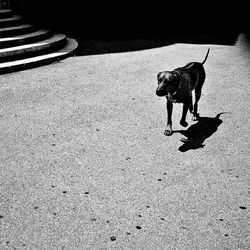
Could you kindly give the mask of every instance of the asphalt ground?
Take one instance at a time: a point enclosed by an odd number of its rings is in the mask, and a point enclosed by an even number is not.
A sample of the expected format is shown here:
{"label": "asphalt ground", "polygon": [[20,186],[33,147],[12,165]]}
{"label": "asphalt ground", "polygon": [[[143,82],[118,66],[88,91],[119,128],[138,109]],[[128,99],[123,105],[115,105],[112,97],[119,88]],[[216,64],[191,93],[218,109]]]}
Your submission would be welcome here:
{"label": "asphalt ground", "polygon": [[[149,249],[250,249],[250,225],[249,106],[250,53],[246,35],[240,35],[235,45],[174,43],[148,49],[95,55],[75,56],[50,65],[0,76],[0,249]],[[181,66],[191,61],[202,61],[209,47],[211,52],[204,67],[207,73],[199,108],[201,119],[194,123],[188,113],[188,128],[179,126],[182,105],[176,103],[173,114],[173,136],[167,137],[163,134],[166,123],[165,99],[155,96],[157,72]]]}

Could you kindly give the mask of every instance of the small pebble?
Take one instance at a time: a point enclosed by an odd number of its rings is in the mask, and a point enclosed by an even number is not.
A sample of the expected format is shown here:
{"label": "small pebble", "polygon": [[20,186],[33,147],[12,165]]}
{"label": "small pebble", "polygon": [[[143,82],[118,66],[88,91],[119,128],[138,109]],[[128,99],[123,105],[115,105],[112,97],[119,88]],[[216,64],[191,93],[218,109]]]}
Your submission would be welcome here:
{"label": "small pebble", "polygon": [[141,228],[141,226],[136,226],[136,228],[140,230]]}
{"label": "small pebble", "polygon": [[112,236],[110,237],[111,241],[115,241],[116,239],[116,237],[114,236]]}
{"label": "small pebble", "polygon": [[0,215],[0,219],[4,218],[2,217],[4,216]]}
{"label": "small pebble", "polygon": [[89,194],[89,192],[85,192],[84,194]]}
{"label": "small pebble", "polygon": [[158,181],[162,181],[162,179],[158,179]]}
{"label": "small pebble", "polygon": [[241,209],[246,209],[246,207],[242,206],[238,207]]}
{"label": "small pebble", "polygon": [[67,191],[63,191],[63,193],[67,193]]}
{"label": "small pebble", "polygon": [[97,221],[97,219],[95,218],[90,218],[91,221]]}

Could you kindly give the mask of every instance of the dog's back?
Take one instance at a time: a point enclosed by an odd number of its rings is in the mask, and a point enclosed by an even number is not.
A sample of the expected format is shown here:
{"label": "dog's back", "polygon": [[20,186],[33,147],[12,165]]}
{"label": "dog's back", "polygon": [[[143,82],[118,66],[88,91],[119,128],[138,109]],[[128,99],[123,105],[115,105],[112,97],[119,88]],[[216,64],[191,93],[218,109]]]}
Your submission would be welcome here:
{"label": "dog's back", "polygon": [[[189,78],[190,90],[191,91],[194,89],[199,85],[203,85],[206,76],[205,71],[203,65],[206,61],[207,60],[210,49],[208,49],[207,53],[203,61],[201,62],[192,62],[188,63],[183,67],[181,67],[174,70],[178,71],[182,71],[182,74],[188,74],[190,79]],[[199,86],[199,87],[203,87],[201,86]]]}
{"label": "dog's back", "polygon": [[191,62],[187,64],[182,68],[188,70],[197,69],[195,68],[199,69],[203,68],[203,66],[207,59],[210,51],[210,48],[209,48],[205,57],[203,61],[201,62]]}

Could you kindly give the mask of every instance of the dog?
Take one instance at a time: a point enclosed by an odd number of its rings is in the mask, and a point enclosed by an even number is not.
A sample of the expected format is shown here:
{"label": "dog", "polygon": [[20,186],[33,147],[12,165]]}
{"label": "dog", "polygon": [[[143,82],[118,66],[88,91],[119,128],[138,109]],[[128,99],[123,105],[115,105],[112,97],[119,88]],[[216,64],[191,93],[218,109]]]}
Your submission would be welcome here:
{"label": "dog", "polygon": [[[167,126],[164,134],[169,137],[172,133],[172,119],[173,103],[183,103],[183,107],[182,116],[180,122],[181,126],[187,127],[186,117],[188,109],[193,115],[193,120],[197,121],[199,117],[198,110],[198,103],[201,96],[202,87],[204,83],[206,75],[205,71],[203,66],[207,59],[210,49],[208,49],[207,53],[203,62],[191,62],[182,67],[177,68],[172,71],[168,71],[158,72],[157,77],[158,85],[156,91],[156,95],[160,97],[166,96],[167,102]],[[195,102],[193,106],[192,93],[193,89],[195,93]]]}

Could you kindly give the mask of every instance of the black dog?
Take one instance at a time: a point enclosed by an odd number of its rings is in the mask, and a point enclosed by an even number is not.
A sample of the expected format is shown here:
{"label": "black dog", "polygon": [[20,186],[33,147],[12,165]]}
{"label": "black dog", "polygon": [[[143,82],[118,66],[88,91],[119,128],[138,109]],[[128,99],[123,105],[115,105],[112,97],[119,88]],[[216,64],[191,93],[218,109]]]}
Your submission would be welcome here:
{"label": "black dog", "polygon": [[[193,120],[197,120],[199,116],[197,112],[198,108],[198,102],[201,96],[201,92],[204,81],[206,76],[205,71],[203,65],[206,61],[210,50],[209,48],[203,62],[202,63],[196,62],[191,62],[182,67],[177,68],[172,71],[159,72],[157,76],[158,81],[158,85],[156,91],[156,96],[166,96],[167,102],[167,111],[168,117],[167,122],[167,126],[164,134],[168,136],[172,134],[172,117],[173,103],[183,103],[183,108],[182,117],[180,121],[180,124],[185,127],[189,124],[186,121],[186,116],[188,109],[193,113]],[[192,91],[195,90],[195,102],[193,107],[192,96]]]}

